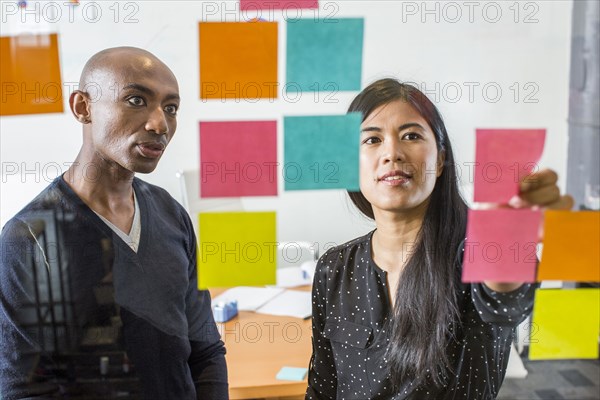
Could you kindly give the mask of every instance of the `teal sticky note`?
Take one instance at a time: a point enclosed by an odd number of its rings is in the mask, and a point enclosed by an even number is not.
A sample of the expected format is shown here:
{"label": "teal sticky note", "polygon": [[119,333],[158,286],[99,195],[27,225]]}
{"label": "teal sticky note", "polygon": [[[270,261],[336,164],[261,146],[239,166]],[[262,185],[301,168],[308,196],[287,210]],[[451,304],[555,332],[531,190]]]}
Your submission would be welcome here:
{"label": "teal sticky note", "polygon": [[285,190],[340,189],[359,191],[359,144],[361,117],[361,113],[351,113],[346,115],[334,116],[302,116],[284,117],[284,158],[283,173]]}
{"label": "teal sticky note", "polygon": [[361,87],[362,57],[364,20],[360,18],[337,18],[335,19],[305,19],[289,20],[287,24],[287,55],[286,90],[292,92],[317,91],[358,91]]}
{"label": "teal sticky note", "polygon": [[298,381],[302,381],[305,379],[307,372],[307,368],[289,367],[282,367],[280,371],[277,373],[276,378],[278,380]]}

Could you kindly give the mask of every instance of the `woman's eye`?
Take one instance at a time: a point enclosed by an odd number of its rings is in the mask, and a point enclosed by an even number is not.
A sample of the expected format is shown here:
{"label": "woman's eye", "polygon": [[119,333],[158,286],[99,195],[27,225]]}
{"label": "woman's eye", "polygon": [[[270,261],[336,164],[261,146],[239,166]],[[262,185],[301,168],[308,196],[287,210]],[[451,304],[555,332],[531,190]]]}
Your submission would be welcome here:
{"label": "woman's eye", "polygon": [[165,107],[165,111],[170,114],[175,115],[177,114],[177,110],[178,110],[177,106],[173,105],[168,105],[170,106]]}
{"label": "woman's eye", "polygon": [[145,104],[145,103],[142,97],[136,96],[129,98],[128,101],[131,104],[137,106],[141,106]]}
{"label": "woman's eye", "polygon": [[410,132],[404,135],[405,140],[406,139],[411,140],[416,140],[420,138],[420,135],[416,133]]}
{"label": "woman's eye", "polygon": [[380,139],[376,137],[369,137],[363,141],[363,144],[372,144],[376,143],[380,141]]}

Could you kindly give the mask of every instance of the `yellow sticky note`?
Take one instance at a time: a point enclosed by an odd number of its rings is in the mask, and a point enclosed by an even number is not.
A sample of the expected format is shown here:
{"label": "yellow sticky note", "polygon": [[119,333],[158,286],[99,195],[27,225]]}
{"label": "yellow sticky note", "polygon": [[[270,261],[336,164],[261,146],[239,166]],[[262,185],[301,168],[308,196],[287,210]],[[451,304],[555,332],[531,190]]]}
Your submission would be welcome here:
{"label": "yellow sticky note", "polygon": [[600,226],[600,211],[546,211],[544,218],[544,245],[537,280],[591,281],[600,282]]}
{"label": "yellow sticky note", "polygon": [[530,343],[529,358],[533,360],[590,358],[594,359],[598,357],[598,343],[600,319],[600,289],[537,289],[534,307]]}
{"label": "yellow sticky note", "polygon": [[272,284],[276,284],[276,214],[272,212],[225,212],[221,213],[199,213],[199,226],[200,236],[198,254],[198,281],[199,289],[205,289],[211,287],[250,286]]}

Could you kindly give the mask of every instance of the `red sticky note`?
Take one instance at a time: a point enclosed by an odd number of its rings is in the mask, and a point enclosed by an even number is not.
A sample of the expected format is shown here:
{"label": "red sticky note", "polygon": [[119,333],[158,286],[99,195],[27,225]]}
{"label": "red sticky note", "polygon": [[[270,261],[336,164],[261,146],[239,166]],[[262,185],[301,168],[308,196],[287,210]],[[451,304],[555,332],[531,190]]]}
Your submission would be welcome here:
{"label": "red sticky note", "polygon": [[474,182],[474,202],[507,203],[510,198],[519,193],[518,185],[522,178],[537,169],[537,164],[542,154],[545,138],[546,129],[476,129],[476,158]]}
{"label": "red sticky note", "polygon": [[277,132],[276,121],[236,121],[234,122],[200,122],[200,197],[228,197],[277,195]]}
{"label": "red sticky note", "polygon": [[534,282],[537,261],[536,254],[536,248],[539,228],[542,216],[542,212],[525,209],[520,210],[508,209],[496,209],[494,210],[469,210],[467,229],[467,236],[463,258],[463,282],[480,282],[485,280],[501,282]]}
{"label": "red sticky note", "polygon": [[313,9],[318,8],[318,0],[240,0],[240,7],[242,11],[253,10],[269,10],[282,9],[286,10],[291,9]]}

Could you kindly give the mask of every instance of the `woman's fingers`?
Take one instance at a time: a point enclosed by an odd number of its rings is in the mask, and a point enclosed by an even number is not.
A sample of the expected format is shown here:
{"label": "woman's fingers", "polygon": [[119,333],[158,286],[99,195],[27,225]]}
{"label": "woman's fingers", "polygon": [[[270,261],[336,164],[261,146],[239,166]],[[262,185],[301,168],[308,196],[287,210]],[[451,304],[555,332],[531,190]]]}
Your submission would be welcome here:
{"label": "woman's fingers", "polygon": [[558,180],[558,176],[556,172],[552,170],[548,169],[543,169],[539,171],[531,174],[524,177],[519,186],[521,193],[525,193],[545,186],[554,185],[556,186]]}
{"label": "woman's fingers", "polygon": [[559,198],[556,202],[546,205],[545,208],[559,210],[570,210],[574,207],[575,202],[572,196],[568,195],[563,195],[559,197]]}
{"label": "woman's fingers", "polygon": [[530,205],[535,205],[539,206],[546,207],[559,201],[561,197],[560,193],[560,189],[555,185],[550,185],[548,186],[542,186],[529,191],[520,193],[519,197],[526,203]]}
{"label": "woman's fingers", "polygon": [[549,209],[559,209],[565,210],[573,208],[574,200],[570,195],[561,195],[559,187],[557,186],[558,176],[553,170],[545,169],[527,176],[520,182],[520,193],[508,202],[510,206],[517,208],[537,206]]}

